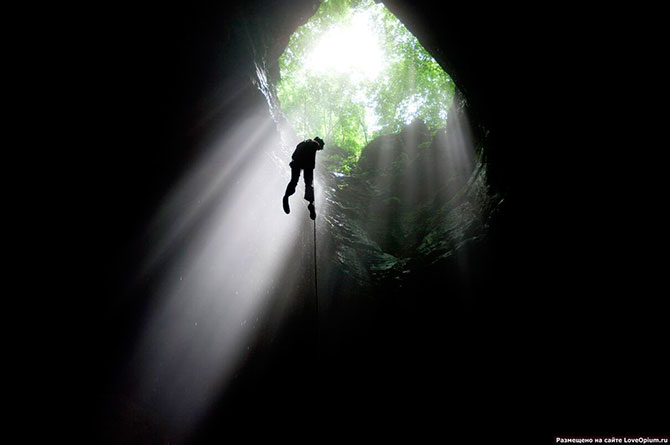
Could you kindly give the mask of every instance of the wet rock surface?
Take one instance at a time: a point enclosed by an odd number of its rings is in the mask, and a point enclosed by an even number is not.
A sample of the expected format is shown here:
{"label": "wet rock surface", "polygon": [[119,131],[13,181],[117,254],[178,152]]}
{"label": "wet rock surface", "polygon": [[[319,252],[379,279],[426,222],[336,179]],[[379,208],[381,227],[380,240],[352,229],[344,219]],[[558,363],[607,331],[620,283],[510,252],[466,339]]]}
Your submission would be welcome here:
{"label": "wet rock surface", "polygon": [[[416,121],[398,134],[381,136],[364,148],[356,168],[348,175],[321,172],[327,203],[324,219],[327,225],[325,235],[329,237],[333,252],[324,252],[333,267],[338,268],[365,287],[402,285],[430,267],[440,267],[465,244],[481,242],[485,239],[489,215],[501,197],[491,196],[486,180],[486,168],[480,161],[468,159],[457,161],[452,153],[455,147],[451,145],[445,129],[432,135],[421,121]],[[457,170],[450,162],[468,162]]]}

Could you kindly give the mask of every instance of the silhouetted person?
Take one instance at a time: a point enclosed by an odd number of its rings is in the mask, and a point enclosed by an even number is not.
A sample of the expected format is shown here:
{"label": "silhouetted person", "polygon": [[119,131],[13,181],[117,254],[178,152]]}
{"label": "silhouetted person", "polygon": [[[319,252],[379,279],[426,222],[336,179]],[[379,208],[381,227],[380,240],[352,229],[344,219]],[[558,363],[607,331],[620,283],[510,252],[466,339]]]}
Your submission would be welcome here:
{"label": "silhouetted person", "polygon": [[289,165],[291,168],[291,179],[287,187],[283,200],[283,207],[286,214],[290,214],[289,197],[295,193],[295,189],[298,183],[300,175],[300,171],[304,169],[304,174],[305,192],[304,199],[309,201],[308,208],[310,212],[310,218],[314,220],[316,216],[314,205],[313,174],[315,166],[316,151],[324,149],[324,142],[319,136],[312,139],[308,139],[298,144],[292,156],[292,161]]}

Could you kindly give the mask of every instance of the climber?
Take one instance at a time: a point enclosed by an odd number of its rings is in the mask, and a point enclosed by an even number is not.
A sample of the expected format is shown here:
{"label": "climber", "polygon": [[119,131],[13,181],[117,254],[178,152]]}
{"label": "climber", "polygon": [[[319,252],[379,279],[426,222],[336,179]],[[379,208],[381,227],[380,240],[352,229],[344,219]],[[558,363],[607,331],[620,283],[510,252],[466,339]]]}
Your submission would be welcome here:
{"label": "climber", "polygon": [[313,175],[315,165],[316,152],[324,148],[324,141],[318,137],[306,140],[298,144],[292,156],[292,161],[289,165],[291,168],[291,179],[286,189],[283,199],[283,208],[286,214],[290,214],[289,197],[295,193],[295,188],[298,183],[301,169],[304,170],[304,176],[305,190],[304,199],[309,201],[308,208],[310,212],[310,217],[313,221],[316,217],[314,202]]}

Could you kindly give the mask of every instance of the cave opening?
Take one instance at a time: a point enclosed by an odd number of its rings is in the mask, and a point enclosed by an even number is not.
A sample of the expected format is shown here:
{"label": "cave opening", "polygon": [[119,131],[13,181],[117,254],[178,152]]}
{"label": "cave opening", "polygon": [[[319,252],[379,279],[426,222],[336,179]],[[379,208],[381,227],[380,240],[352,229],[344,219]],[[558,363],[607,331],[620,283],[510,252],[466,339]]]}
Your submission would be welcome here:
{"label": "cave opening", "polygon": [[269,65],[277,64],[277,77],[258,69],[260,85],[273,84],[260,90],[266,95],[283,140],[283,152],[275,158],[283,165],[298,141],[317,136],[324,138],[327,146],[318,156],[316,176],[316,205],[327,223],[324,234],[337,261],[335,269],[323,272],[336,278],[340,273],[366,285],[397,279],[412,281],[436,265],[439,271],[446,258],[459,255],[471,242],[485,238],[488,216],[500,198],[489,190],[483,138],[474,133],[468,116],[467,101],[450,76],[409,30],[383,3],[370,0],[325,0],[304,24],[295,28],[286,44],[275,51],[277,60],[267,60]]}
{"label": "cave opening", "polygon": [[277,93],[283,113],[299,138],[304,139],[318,134],[324,138],[329,149],[326,153],[329,170],[348,173],[356,164],[364,147],[377,137],[397,133],[417,119],[422,121],[432,133],[445,127],[448,111],[454,99],[456,88],[451,78],[398,19],[381,3],[376,3],[371,0],[325,0],[310,20],[292,34],[289,42],[279,59],[280,80],[277,84]]}

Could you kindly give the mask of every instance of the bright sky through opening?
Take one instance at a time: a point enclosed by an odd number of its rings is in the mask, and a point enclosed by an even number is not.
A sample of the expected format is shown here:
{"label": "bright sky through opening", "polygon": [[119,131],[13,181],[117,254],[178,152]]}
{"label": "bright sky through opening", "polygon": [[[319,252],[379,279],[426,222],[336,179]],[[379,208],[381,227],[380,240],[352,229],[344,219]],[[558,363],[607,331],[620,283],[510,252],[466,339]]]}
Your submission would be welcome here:
{"label": "bright sky through opening", "polygon": [[335,71],[349,75],[354,80],[361,76],[368,80],[374,80],[382,71],[385,65],[384,55],[376,35],[373,31],[371,14],[372,10],[365,10],[354,14],[350,24],[334,26],[319,39],[308,56],[308,69],[315,73],[322,73],[330,71]]}
{"label": "bright sky through opening", "polygon": [[[373,29],[372,16],[374,7],[363,11],[356,12],[352,17],[350,23],[333,26],[324,34],[320,37],[308,55],[306,67],[310,71],[317,74],[322,74],[328,72],[336,72],[347,75],[354,82],[365,80],[374,81],[386,67],[385,57],[380,45],[379,39]],[[358,97],[357,101],[365,104],[365,112],[368,129],[370,133],[378,129],[378,119],[374,110],[374,103],[369,103],[365,97]]]}
{"label": "bright sky through opening", "polygon": [[408,30],[383,4],[368,0],[324,0],[312,19],[296,30],[279,60],[281,78],[277,86],[277,95],[283,111],[298,140],[323,134],[329,146],[335,145],[345,150],[329,156],[329,168],[347,170],[352,166],[365,146],[380,135],[396,133],[416,119],[420,119],[432,130],[445,127],[446,113],[453,99],[454,87],[448,76]]}

